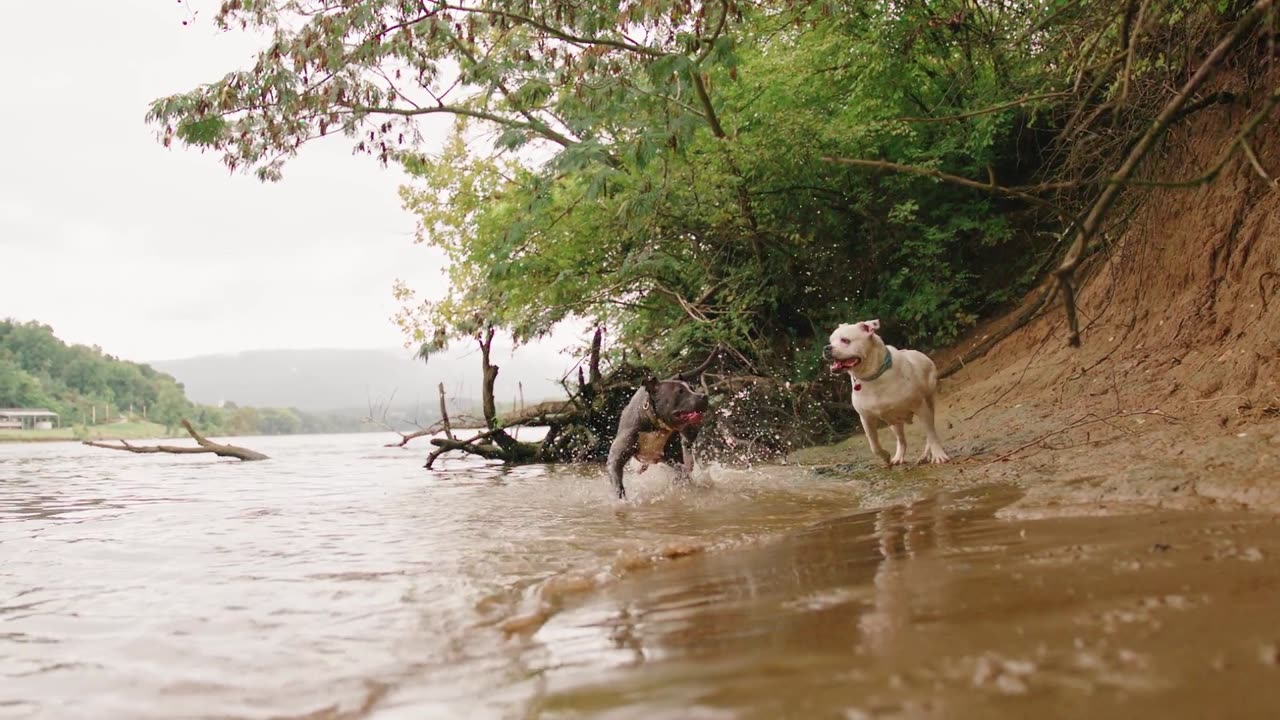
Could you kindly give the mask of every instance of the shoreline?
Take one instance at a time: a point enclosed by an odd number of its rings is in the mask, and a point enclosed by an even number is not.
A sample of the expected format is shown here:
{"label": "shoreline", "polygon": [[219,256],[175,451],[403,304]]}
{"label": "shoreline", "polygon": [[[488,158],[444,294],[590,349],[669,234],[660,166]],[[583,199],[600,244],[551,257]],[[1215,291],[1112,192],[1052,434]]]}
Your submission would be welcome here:
{"label": "shoreline", "polygon": [[[1195,422],[1187,416],[1157,412],[1129,413],[1087,425],[1048,403],[1040,404],[1023,399],[1009,407],[993,408],[974,418],[969,404],[943,394],[939,413],[944,445],[953,459],[944,465],[886,467],[873,459],[861,431],[841,442],[795,450],[785,456],[784,464],[868,485],[870,507],[914,501],[931,494],[1000,484],[1015,486],[1025,494],[997,514],[1008,519],[1130,515],[1164,511],[1243,511],[1280,515],[1280,419],[1264,415],[1225,426],[1213,416]],[[923,431],[907,425],[908,456],[923,447]],[[881,439],[892,444],[891,433],[881,429]]]}
{"label": "shoreline", "polygon": [[[83,439],[74,437],[40,435],[35,437],[25,437],[7,434],[0,434],[0,445],[42,444],[63,442],[81,444],[84,440],[141,442],[191,439],[186,433],[152,434],[105,433],[101,434],[91,434]],[[378,435],[381,431],[361,431],[342,433],[303,433],[246,435],[248,436],[217,434],[213,436],[221,438],[236,437],[260,438],[269,437],[291,437],[311,435]]]}

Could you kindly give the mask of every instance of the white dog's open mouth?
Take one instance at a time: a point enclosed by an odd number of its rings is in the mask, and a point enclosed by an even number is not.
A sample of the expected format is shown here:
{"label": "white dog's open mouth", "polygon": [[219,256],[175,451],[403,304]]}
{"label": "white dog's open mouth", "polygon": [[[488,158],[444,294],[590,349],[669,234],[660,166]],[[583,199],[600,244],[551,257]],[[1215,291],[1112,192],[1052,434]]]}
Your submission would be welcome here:
{"label": "white dog's open mouth", "polygon": [[859,365],[862,360],[861,357],[856,356],[845,359],[838,359],[833,361],[830,366],[830,372],[835,373],[846,371]]}

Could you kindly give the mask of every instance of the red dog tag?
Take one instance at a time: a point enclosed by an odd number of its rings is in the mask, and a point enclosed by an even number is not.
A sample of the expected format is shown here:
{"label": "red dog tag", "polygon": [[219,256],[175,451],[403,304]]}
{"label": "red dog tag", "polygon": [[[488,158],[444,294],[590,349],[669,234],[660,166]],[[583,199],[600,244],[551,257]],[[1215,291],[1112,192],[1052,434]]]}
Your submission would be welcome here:
{"label": "red dog tag", "polygon": [[853,387],[853,391],[858,391],[862,388],[860,383],[856,383]]}

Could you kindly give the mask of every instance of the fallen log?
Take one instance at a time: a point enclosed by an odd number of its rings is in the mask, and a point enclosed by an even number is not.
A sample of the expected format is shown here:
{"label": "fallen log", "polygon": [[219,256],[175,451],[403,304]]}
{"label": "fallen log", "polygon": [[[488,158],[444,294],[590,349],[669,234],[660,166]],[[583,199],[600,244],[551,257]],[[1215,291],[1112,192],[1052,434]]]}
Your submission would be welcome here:
{"label": "fallen log", "polygon": [[576,410],[575,402],[565,400],[553,400],[543,402],[503,416],[500,423],[505,427],[509,427],[521,425],[538,425],[545,424],[552,419],[564,419]]}
{"label": "fallen log", "polygon": [[160,445],[148,446],[135,446],[122,439],[118,441],[120,445],[116,445],[95,441],[84,441],[83,444],[94,447],[144,454],[164,453],[169,454],[193,454],[212,453],[220,457],[233,457],[243,461],[253,461],[269,459],[267,455],[242,447],[212,442],[197,432],[188,420],[184,419],[180,423],[197,443],[197,447]]}
{"label": "fallen log", "polygon": [[[514,441],[506,434],[505,427],[480,433],[467,440],[459,440],[455,438],[434,438],[429,442],[437,448],[428,457],[425,465],[426,469],[432,469],[436,460],[442,455],[451,451],[460,451],[489,460],[502,460],[508,463],[517,464],[535,461],[539,454],[539,445]],[[496,443],[496,438],[501,435],[508,438],[513,444],[502,446]]]}

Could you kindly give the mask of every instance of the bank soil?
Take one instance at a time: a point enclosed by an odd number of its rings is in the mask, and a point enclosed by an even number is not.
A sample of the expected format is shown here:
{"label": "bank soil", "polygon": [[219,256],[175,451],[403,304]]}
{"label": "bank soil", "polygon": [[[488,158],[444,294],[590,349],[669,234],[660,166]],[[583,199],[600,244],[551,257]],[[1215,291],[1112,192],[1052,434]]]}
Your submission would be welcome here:
{"label": "bank soil", "polygon": [[[1265,124],[1251,142],[1258,164],[1238,152],[1213,183],[1186,189],[1132,189],[1112,214],[1115,225],[1085,265],[1079,297],[1084,346],[1068,348],[1061,304],[1053,302],[1035,319],[942,382],[940,418],[944,444],[956,462],[944,468],[902,472],[914,489],[993,482],[1016,483],[1028,492],[1003,513],[1024,516],[1125,512],[1142,509],[1249,509],[1280,512],[1280,216],[1280,190],[1271,178],[1280,173],[1280,133]],[[1165,181],[1195,178],[1217,163],[1241,121],[1259,108],[1244,103],[1206,109],[1174,128],[1139,176]],[[808,449],[792,456],[796,462],[852,469],[873,464],[863,436],[832,448]],[[942,369],[1014,320],[1017,311],[979,327],[957,346],[932,356]],[[912,459],[924,445],[919,427],[908,430]],[[1221,89],[1241,91],[1228,78]]]}

